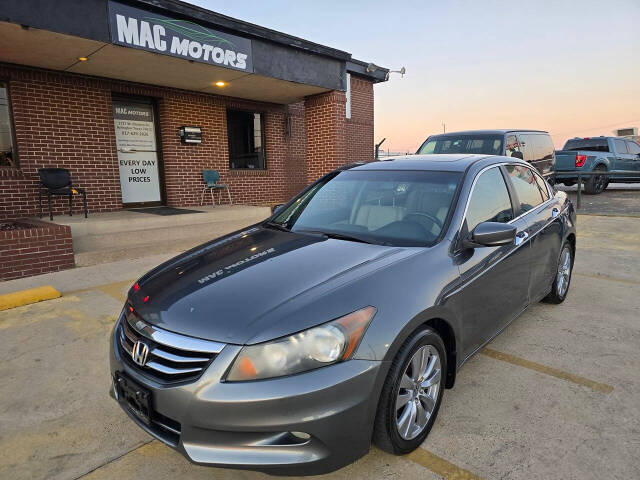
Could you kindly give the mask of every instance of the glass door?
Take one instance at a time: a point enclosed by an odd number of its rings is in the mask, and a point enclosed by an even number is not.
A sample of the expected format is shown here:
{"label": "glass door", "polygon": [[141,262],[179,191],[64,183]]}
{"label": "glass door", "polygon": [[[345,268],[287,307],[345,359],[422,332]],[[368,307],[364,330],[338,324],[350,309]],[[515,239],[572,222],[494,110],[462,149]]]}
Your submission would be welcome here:
{"label": "glass door", "polygon": [[113,100],[114,117],[118,162],[123,204],[158,204],[162,202],[159,161],[155,123],[155,113],[151,99],[147,102],[135,100],[118,100]]}

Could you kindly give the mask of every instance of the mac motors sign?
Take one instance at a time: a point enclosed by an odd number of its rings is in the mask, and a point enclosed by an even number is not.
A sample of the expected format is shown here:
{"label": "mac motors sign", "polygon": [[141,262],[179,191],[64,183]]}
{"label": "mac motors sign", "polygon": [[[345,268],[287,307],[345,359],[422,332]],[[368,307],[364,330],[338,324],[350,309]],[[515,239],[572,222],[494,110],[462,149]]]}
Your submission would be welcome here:
{"label": "mac motors sign", "polygon": [[130,47],[242,71],[253,72],[251,43],[248,39],[213,30],[187,20],[174,19],[119,3],[109,1],[109,16],[111,40],[114,44]]}

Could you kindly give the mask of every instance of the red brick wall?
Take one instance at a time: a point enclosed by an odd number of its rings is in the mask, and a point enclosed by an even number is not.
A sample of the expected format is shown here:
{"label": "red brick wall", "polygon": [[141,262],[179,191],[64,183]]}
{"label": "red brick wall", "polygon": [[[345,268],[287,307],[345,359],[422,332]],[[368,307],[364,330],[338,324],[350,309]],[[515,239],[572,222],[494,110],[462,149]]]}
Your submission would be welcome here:
{"label": "red brick wall", "polygon": [[4,231],[0,231],[0,277],[0,281],[41,274],[74,267],[74,260],[70,227],[42,222],[33,222],[33,228]]}
{"label": "red brick wall", "polygon": [[284,194],[285,200],[289,200],[302,190],[308,184],[307,179],[306,148],[307,142],[305,119],[305,107],[304,100],[295,104],[289,105],[287,108],[285,120],[288,124],[288,131],[289,135],[286,141],[286,155],[285,166],[286,176],[284,190]]}
{"label": "red brick wall", "polygon": [[[87,188],[89,195],[89,206],[92,211],[113,210],[119,206],[120,190],[114,138],[114,127],[111,109],[111,93],[97,82],[80,76],[62,75],[52,72],[11,68],[0,66],[0,77],[9,78],[11,99],[20,166],[19,171],[6,168],[0,169],[0,218],[17,218],[37,215],[37,169],[44,167],[63,167],[71,170],[74,183]],[[63,212],[67,201],[66,197],[56,197],[56,214]],[[75,202],[76,210],[81,211],[81,202]]]}
{"label": "red brick wall", "polygon": [[346,121],[345,114],[346,96],[344,92],[336,91],[310,96],[305,101],[305,120],[307,144],[306,154],[307,172],[307,180],[309,184],[323,174],[348,162],[346,151],[346,134],[345,127]]}
{"label": "red brick wall", "polygon": [[[20,169],[0,167],[0,219],[29,217],[38,215],[37,188],[37,169],[43,167],[62,167],[70,169],[75,185],[87,188],[89,212],[110,211],[122,208],[111,98],[114,93],[154,97],[157,101],[167,200],[170,206],[199,206],[202,185],[201,170],[207,168],[220,170],[222,183],[229,184],[234,203],[253,204],[281,203],[289,199],[312,181],[329,170],[350,161],[371,159],[373,148],[373,88],[370,82],[352,77],[352,119],[345,121],[345,92],[328,92],[288,106],[246,101],[225,97],[132,83],[0,64],[0,78],[9,79]],[[229,171],[226,119],[226,107],[259,111],[265,114],[267,170]],[[199,145],[181,145],[177,128],[190,124],[203,126],[203,142]],[[54,200],[54,215],[65,214],[66,198],[57,196]],[[75,211],[81,213],[81,201],[75,201]]]}
{"label": "red brick wall", "polygon": [[370,161],[374,160],[374,106],[373,83],[367,80],[351,75],[351,118],[346,119],[347,145],[347,151],[349,162]]}
{"label": "red brick wall", "polygon": [[[284,123],[285,107],[201,94],[178,91],[166,93],[159,103],[159,110],[167,199],[167,204],[171,206],[188,206],[199,205],[201,198],[203,169],[215,169],[221,173],[220,183],[229,185],[234,203],[261,204],[282,202],[284,198],[286,146],[284,136]],[[263,112],[265,116],[266,154],[267,170],[229,170],[226,113],[227,107]],[[182,145],[177,133],[181,125],[197,125],[203,127],[203,140],[201,145]],[[222,199],[227,202],[226,191]]]}

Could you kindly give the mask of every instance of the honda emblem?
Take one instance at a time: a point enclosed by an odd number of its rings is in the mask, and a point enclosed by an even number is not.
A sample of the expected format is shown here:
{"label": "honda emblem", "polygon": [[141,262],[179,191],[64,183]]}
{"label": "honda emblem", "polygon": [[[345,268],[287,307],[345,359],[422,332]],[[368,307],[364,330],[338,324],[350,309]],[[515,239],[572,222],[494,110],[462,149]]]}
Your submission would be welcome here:
{"label": "honda emblem", "polygon": [[136,341],[133,346],[131,354],[132,360],[137,364],[143,367],[146,363],[149,352],[149,346],[145,343],[140,341]]}

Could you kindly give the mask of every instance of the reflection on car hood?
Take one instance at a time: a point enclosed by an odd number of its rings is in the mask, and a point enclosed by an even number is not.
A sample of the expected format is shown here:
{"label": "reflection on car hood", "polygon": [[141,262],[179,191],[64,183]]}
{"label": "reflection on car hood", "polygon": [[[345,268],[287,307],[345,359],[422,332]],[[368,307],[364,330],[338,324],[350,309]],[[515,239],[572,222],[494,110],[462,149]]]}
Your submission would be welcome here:
{"label": "reflection on car hood", "polygon": [[327,238],[323,236],[279,231],[257,226],[208,243],[175,258],[156,268],[139,280],[140,291],[130,291],[129,300],[141,317],[148,322],[168,330],[192,336],[230,343],[244,344],[267,328],[285,335],[313,326],[312,316],[292,319],[282,313],[286,304],[312,293],[317,287],[339,285],[344,282],[344,276],[368,272],[382,259],[394,255],[402,256],[403,248],[367,244]]}

